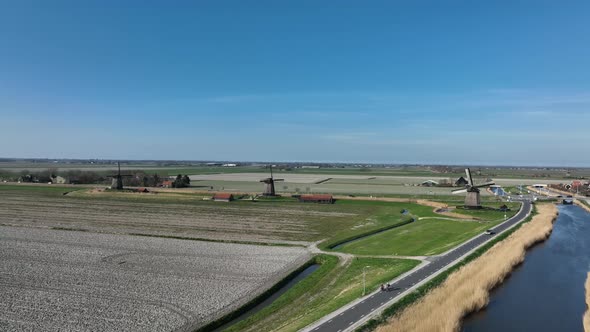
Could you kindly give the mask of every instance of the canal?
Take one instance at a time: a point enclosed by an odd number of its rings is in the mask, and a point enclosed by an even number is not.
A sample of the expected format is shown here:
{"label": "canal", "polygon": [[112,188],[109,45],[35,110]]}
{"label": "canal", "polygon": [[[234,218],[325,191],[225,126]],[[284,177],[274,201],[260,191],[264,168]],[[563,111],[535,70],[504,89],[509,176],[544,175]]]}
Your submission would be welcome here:
{"label": "canal", "polygon": [[534,247],[527,253],[524,263],[516,269],[506,281],[490,294],[490,303],[485,309],[466,318],[463,325],[462,332],[510,331],[583,331],[582,318],[586,308],[584,283],[590,267],[590,214],[577,206],[566,206],[562,205],[551,235],[548,240]]}

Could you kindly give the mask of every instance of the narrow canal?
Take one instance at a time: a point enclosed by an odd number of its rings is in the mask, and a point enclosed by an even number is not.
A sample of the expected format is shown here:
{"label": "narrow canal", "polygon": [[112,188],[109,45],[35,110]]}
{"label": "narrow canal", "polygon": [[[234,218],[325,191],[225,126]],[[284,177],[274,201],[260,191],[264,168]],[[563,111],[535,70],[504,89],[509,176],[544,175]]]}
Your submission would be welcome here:
{"label": "narrow canal", "polygon": [[304,279],[318,269],[321,266],[318,264],[313,264],[305,269],[283,286],[263,301],[257,305],[236,318],[225,324],[215,329],[214,332],[222,331],[241,321],[246,319],[262,310],[273,303],[276,299],[286,292],[296,284],[300,281]]}
{"label": "narrow canal", "polygon": [[560,206],[558,218],[555,223],[552,233],[548,240],[530,250],[526,255],[525,262],[512,273],[503,284],[491,293],[490,302],[487,308],[466,318],[462,330],[466,332],[509,331],[583,331],[582,318],[586,308],[584,283],[590,267],[590,214],[577,206]]}

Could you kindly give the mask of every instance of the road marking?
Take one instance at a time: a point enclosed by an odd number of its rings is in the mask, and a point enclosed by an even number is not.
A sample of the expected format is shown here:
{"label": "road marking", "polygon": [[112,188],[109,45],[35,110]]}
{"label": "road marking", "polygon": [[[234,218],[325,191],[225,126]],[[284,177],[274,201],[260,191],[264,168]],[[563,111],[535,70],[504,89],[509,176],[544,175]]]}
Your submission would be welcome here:
{"label": "road marking", "polygon": [[332,319],[327,322],[330,323],[334,320]]}

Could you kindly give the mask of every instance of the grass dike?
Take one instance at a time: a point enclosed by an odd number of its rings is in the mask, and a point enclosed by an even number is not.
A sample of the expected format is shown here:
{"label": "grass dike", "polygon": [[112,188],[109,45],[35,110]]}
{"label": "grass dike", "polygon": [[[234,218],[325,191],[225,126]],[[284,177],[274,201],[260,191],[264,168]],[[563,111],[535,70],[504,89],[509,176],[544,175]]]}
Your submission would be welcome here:
{"label": "grass dike", "polygon": [[589,204],[585,201],[577,199],[575,199],[574,202],[576,205],[582,208],[586,211],[590,213],[590,204]]}
{"label": "grass dike", "polygon": [[589,271],[585,286],[586,294],[586,299],[587,309],[586,311],[583,319],[584,327],[585,332],[590,332],[590,273]]}
{"label": "grass dike", "polygon": [[438,287],[432,290],[419,300],[388,320],[386,324],[376,329],[380,332],[401,331],[459,331],[461,327],[461,321],[466,315],[484,308],[489,303],[489,294],[492,289],[502,283],[515,267],[524,261],[526,250],[534,245],[547,239],[552,230],[554,221],[558,213],[556,205],[551,204],[538,204],[537,209],[538,214],[533,217],[531,221],[523,225],[504,240],[496,244],[481,256],[453,273]]}

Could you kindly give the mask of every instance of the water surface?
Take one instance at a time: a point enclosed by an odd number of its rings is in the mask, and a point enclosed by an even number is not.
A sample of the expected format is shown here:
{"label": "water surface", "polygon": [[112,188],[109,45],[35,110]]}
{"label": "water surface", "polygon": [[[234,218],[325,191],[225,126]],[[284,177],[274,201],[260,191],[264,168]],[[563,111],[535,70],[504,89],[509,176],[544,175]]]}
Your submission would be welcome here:
{"label": "water surface", "polygon": [[463,332],[512,331],[583,331],[582,318],[586,308],[584,283],[590,267],[590,214],[576,206],[562,206],[559,209],[560,214],[554,225],[553,231],[548,240],[530,250],[527,254],[525,260],[502,285],[491,293],[488,308],[468,317],[464,323]]}

